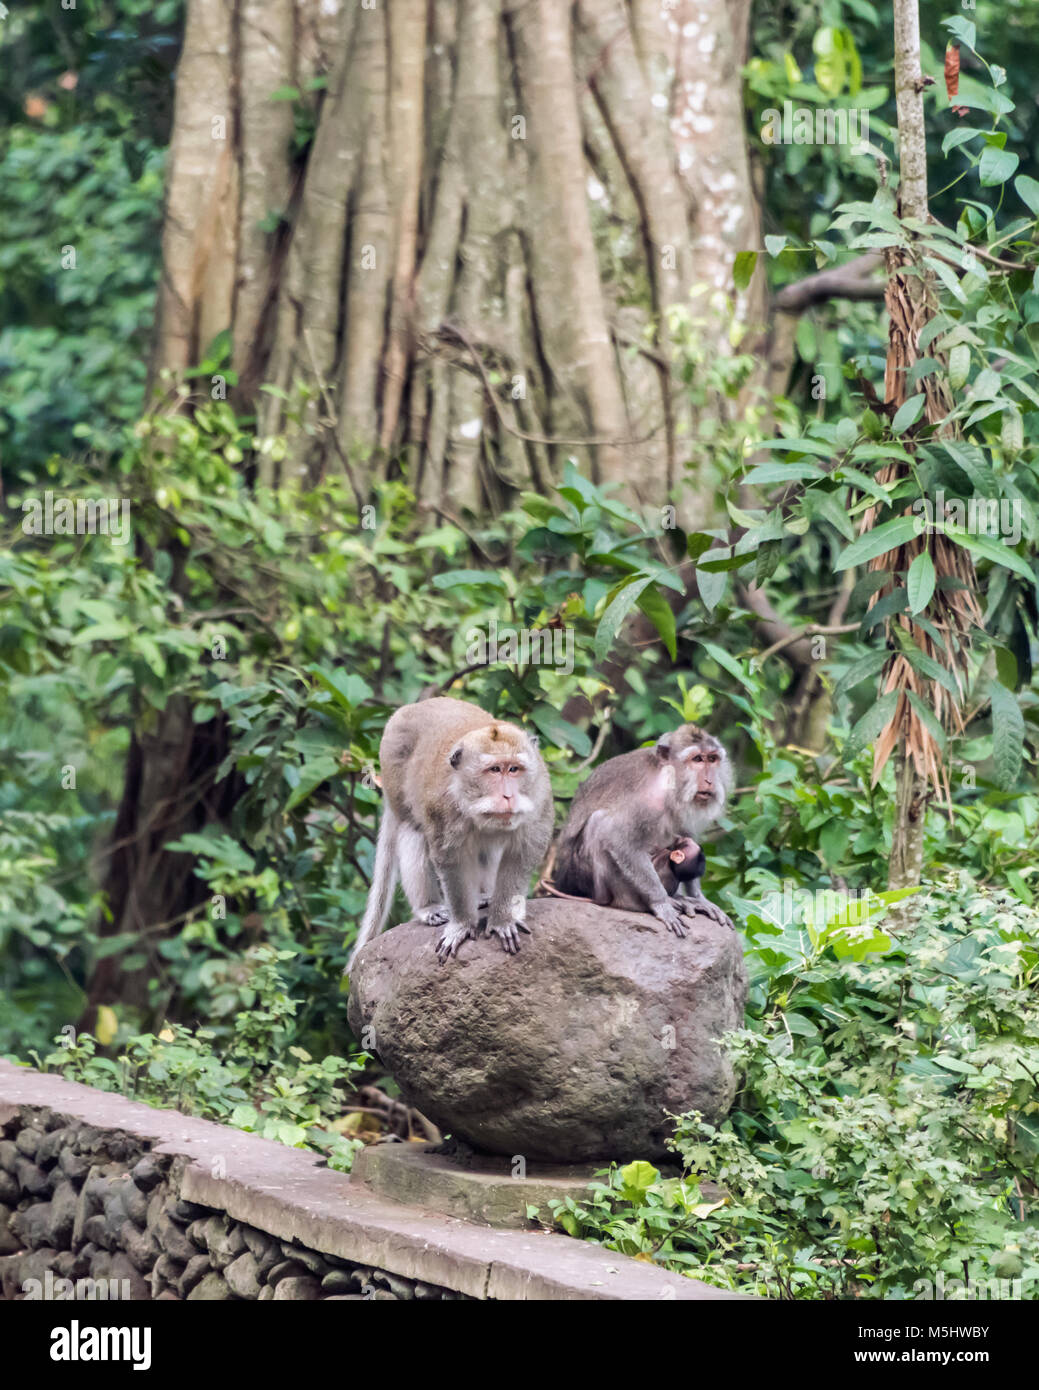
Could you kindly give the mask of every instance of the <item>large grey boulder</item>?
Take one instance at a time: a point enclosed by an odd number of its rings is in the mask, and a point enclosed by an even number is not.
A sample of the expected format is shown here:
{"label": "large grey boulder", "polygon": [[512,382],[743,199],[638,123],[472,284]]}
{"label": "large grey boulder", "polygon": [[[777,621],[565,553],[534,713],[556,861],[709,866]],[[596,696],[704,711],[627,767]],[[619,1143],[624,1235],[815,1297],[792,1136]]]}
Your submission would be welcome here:
{"label": "large grey boulder", "polygon": [[746,984],[740,941],[732,931],[698,915],[680,940],[649,915],[542,898],[527,904],[531,936],[522,936],[520,954],[508,957],[495,940],[484,937],[464,943],[455,959],[440,965],[433,951],[438,930],[410,921],[373,939],[355,959],[348,1009],[351,1028],[379,1057],[411,1103],[444,1131],[482,1151],[549,1162],[666,1157],[671,1124],[666,1115],[696,1109],[715,1121],[729,1110],[735,1094],[735,1074],[715,1042],[723,1032],[743,1025]]}

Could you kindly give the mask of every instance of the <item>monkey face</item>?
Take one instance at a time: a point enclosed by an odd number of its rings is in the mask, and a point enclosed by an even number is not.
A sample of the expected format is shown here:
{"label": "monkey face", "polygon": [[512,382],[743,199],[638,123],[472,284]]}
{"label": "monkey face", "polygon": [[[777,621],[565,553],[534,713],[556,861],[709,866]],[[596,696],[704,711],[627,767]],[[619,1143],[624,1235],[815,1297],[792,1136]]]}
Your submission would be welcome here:
{"label": "monkey face", "polygon": [[724,805],[730,776],[730,770],[727,755],[719,741],[697,726],[688,724],[658,740],[657,751],[674,766],[681,801],[696,807],[699,812],[718,814]]}
{"label": "monkey face", "polygon": [[683,756],[689,767],[691,798],[695,803],[706,807],[724,799],[723,770],[726,756],[717,741],[708,737],[702,743],[691,745]]}
{"label": "monkey face", "polygon": [[534,756],[531,742],[520,729],[508,724],[498,723],[468,732],[455,746],[448,761],[455,772],[452,787],[456,802],[468,817],[490,830],[511,830],[528,818],[534,808],[533,798]]}

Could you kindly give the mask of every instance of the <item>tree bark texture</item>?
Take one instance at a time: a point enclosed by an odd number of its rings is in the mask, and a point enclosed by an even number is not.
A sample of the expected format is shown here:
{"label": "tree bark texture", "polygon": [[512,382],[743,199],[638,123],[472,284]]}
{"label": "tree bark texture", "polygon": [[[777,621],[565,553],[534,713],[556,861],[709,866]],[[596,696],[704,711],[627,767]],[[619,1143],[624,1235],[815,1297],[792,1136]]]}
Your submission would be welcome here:
{"label": "tree bark texture", "polygon": [[[729,350],[727,311],[759,329],[766,313],[761,276],[739,297],[731,284],[735,254],[760,242],[745,139],[740,74],[746,43],[748,0],[408,0],[190,0],[171,141],[162,284],[154,365],[180,371],[198,362],[217,333],[231,329],[239,406],[258,410],[263,433],[286,432],[293,442],[288,472],[310,478],[349,465],[363,494],[388,469],[402,466],[423,502],[476,512],[501,508],[521,488],[545,489],[572,455],[597,479],[617,481],[646,503],[660,506],[681,483],[687,512],[703,520],[714,508],[709,481],[687,467],[696,421],[675,373],[665,311],[684,302],[701,321],[704,359]],[[278,482],[277,466],[260,456],[260,480]],[[295,87],[299,101],[270,99]]]}

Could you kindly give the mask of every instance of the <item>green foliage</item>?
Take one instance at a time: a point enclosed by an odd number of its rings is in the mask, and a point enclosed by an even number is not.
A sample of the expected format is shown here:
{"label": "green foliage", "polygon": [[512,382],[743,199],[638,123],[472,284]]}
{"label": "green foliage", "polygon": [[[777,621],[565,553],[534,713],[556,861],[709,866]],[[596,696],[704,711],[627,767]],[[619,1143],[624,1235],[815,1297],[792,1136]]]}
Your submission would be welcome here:
{"label": "green foliage", "polygon": [[[897,216],[894,191],[882,184],[870,199],[841,202],[813,246],[823,263],[833,260],[840,237],[852,253],[913,249],[920,273],[932,280],[938,308],[919,337],[925,356],[912,366],[904,403],[886,421],[851,384],[882,372],[885,358],[865,344],[843,368],[841,391],[827,389],[811,418],[778,415],[780,438],[759,440],[749,419],[743,450],[728,471],[727,505],[732,529],[687,537],[702,599],[717,618],[740,619],[730,594],[735,580],[769,582],[792,619],[804,620],[805,575],[837,574],[870,564],[935,522],[949,540],[968,552],[986,601],[983,627],[971,633],[976,659],[963,693],[951,669],[919,649],[902,624],[884,622],[909,613],[949,664],[966,670],[963,649],[952,648],[926,611],[930,602],[961,582],[938,572],[929,553],[898,573],[870,570],[855,585],[845,618],[861,625],[834,665],[839,735],[847,761],[877,737],[895,714],[896,696],[890,692],[863,709],[859,692],[887,660],[875,647],[888,633],[917,674],[942,686],[973,718],[964,735],[948,739],[930,706],[911,693],[912,708],[968,788],[1009,791],[1036,755],[1038,714],[1031,686],[1033,649],[1039,634],[1035,549],[1039,531],[1039,336],[1039,263],[1036,258],[1034,179],[1017,173],[1020,159],[1006,148],[1021,120],[1004,67],[973,54],[979,74],[963,85],[965,107],[983,112],[989,128],[952,126],[943,145],[956,171],[946,187],[956,201],[934,200],[956,224],[933,220],[924,225]],[[943,376],[955,404],[939,428],[923,420],[925,381]],[[963,45],[974,47],[975,24],[957,17],[947,25]],[[765,238],[770,255],[784,258],[795,240],[791,235]],[[1009,880],[1022,901],[1031,902],[1031,890],[1015,872]],[[768,82],[798,82],[799,75],[775,67]],[[745,470],[742,455],[767,451],[767,460]],[[824,48],[831,57],[847,51],[828,40]],[[871,602],[885,583],[892,591]],[[1001,189],[998,203],[984,190]]]}
{"label": "green foliage", "polygon": [[345,1059],[329,1054],[317,1063],[307,1051],[291,1042],[297,1003],[288,997],[280,969],[295,953],[260,946],[252,951],[251,1004],[238,1010],[227,1043],[221,1046],[213,1030],[168,1024],[158,1033],[127,1036],[116,1059],[97,1054],[97,1039],[88,1033],[58,1040],[63,1044],[42,1058],[30,1053],[38,1066],[103,1090],[116,1091],[142,1102],[208,1118],[294,1147],[309,1148],[326,1155],[330,1167],[348,1172],[359,1143],[338,1133],[335,1126],[348,1102],[343,1087],[364,1065],[364,1056]]}
{"label": "green foliage", "polygon": [[139,173],[129,172],[122,148],[99,130],[33,131],[14,128],[0,143],[0,214],[5,230],[0,266],[0,441],[23,475],[35,473],[50,452],[67,449],[88,428],[94,443],[111,448],[118,424],[131,422],[141,411],[157,280],[155,250],[161,206],[163,154],[148,150]]}
{"label": "green foliage", "polygon": [[[1039,1224],[1033,1211],[1039,1123],[1035,1065],[1039,1050],[1039,917],[1004,893],[980,893],[965,874],[930,889],[923,912],[899,942],[831,914],[820,931],[808,921],[783,923],[752,913],[747,918],[750,1026],[727,1040],[742,1079],[738,1108],[718,1127],[694,1114],[679,1118],[673,1147],[682,1164],[681,1180],[665,1180],[645,1162],[610,1171],[588,1201],[551,1204],[562,1229],[724,1287],[780,1298],[928,1298],[938,1276],[979,1281],[1022,1279],[1025,1289],[1039,1276]],[[842,952],[839,937],[857,940],[861,950]],[[704,1195],[707,1180],[721,1190]]]}
{"label": "green foliage", "polygon": [[[560,713],[577,694],[609,711],[613,752],[657,736],[680,718],[709,722],[728,739],[752,789],[735,804],[711,853],[711,883],[738,912],[788,883],[816,885],[821,869],[856,888],[874,888],[890,843],[890,790],[870,787],[864,746],[877,711],[869,681],[878,664],[859,644],[830,660],[827,677],[846,719],[835,728],[843,762],[777,746],[775,716],[786,678],[780,663],[751,660],[756,641],[749,617],[725,592],[711,610],[683,588],[653,525],[569,468],[556,497],[524,496],[518,509],[472,533],[488,562],[467,569],[471,539],[451,525],[418,533],[410,494],[400,482],[385,485],[368,528],[340,479],[308,492],[246,488],[233,461],[252,448],[279,452],[282,442],[255,438],[223,402],[206,402],[187,415],[149,417],[127,442],[104,486],[71,467],[51,479],[56,492],[127,497],[140,549],[95,536],[24,537],[0,556],[0,688],[8,711],[0,744],[5,773],[0,831],[0,1047],[25,1053],[80,1014],[82,981],[105,954],[133,962],[137,937],[103,935],[87,864],[110,830],[130,725],[147,730],[172,699],[187,700],[196,726],[225,730],[226,755],[217,773],[236,779],[233,815],[169,847],[194,857],[205,900],[161,937],[153,1007],[169,1018],[203,1016],[223,1041],[249,983],[241,960],[258,938],[291,951],[290,994],[301,1001],[295,1042],[316,1054],[348,1048],[339,987],[349,933],[363,906],[379,800],[373,779],[379,735],[390,707],[467,671],[456,692],[538,729],[561,801],[570,796],[592,747],[588,733]],[[978,775],[951,824],[931,818],[925,850],[928,863],[962,862],[1007,879],[1024,902],[1032,896],[1024,868],[1039,828],[1036,798],[1013,780],[1013,748],[994,754],[983,723],[957,746]],[[805,588],[813,567],[845,543],[838,531],[822,545],[829,519],[798,529],[796,517],[783,536],[779,571]],[[547,664],[470,648],[494,629],[504,642],[507,625],[567,637],[569,660]],[[617,618],[638,608],[660,638],[625,667],[623,687],[596,658],[624,648]],[[673,545],[712,565],[722,535],[675,532]],[[816,459],[822,436],[794,445]]]}
{"label": "green foliage", "polygon": [[0,440],[8,486],[13,476],[37,478],[51,453],[70,454],[76,440],[87,436],[99,448],[113,448],[121,426],[136,419],[142,408],[157,285],[165,139],[171,91],[170,71],[180,0],[80,0],[71,23],[66,12],[56,21],[51,5],[33,4],[13,8],[0,23],[0,218],[5,231],[0,251]]}
{"label": "green foliage", "polygon": [[[825,0],[824,4],[756,5],[752,29],[753,56],[746,67],[747,129],[764,172],[769,223],[764,244],[773,258],[770,273],[777,288],[834,264],[839,249],[831,237],[833,212],[842,201],[866,196],[876,180],[874,155],[839,144],[769,144],[762,141],[766,110],[781,111],[788,100],[793,109],[868,111],[871,146],[891,157],[896,116],[891,66],[890,9],[864,0]],[[1030,95],[1034,86],[1031,56],[1039,39],[1039,13],[1030,4],[1006,8],[991,0],[979,0],[966,17],[946,18],[951,7],[936,0],[923,0],[920,6],[923,72],[935,80],[924,95],[928,135],[928,177],[931,211],[946,225],[956,224],[961,194],[976,199],[986,214],[993,204],[989,189],[1004,184],[1013,164],[1019,175],[1014,193],[1027,205],[1029,192],[1038,175],[1039,116]],[[825,381],[826,399],[843,411],[858,409],[843,364],[867,350],[876,360],[884,349],[874,306],[837,301],[801,315],[796,338],[798,360],[790,393],[809,413],[817,410],[819,378]],[[943,58],[947,38],[961,43],[960,95],[950,101],[945,92]],[[980,139],[985,147],[964,155],[970,170],[951,180],[946,153]],[[1018,213],[1022,206],[1001,190],[1000,199]],[[956,116],[951,107],[967,106],[967,117]],[[982,34],[984,57],[973,50]]]}

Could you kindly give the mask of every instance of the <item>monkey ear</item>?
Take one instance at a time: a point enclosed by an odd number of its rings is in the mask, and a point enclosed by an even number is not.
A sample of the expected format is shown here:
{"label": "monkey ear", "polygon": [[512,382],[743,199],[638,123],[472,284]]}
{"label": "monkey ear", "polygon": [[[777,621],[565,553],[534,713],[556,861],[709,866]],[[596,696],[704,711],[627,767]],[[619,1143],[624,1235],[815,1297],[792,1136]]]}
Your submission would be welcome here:
{"label": "monkey ear", "polygon": [[655,746],[655,751],[662,760],[668,760],[671,756],[671,745],[672,733],[668,732],[661,736],[658,740]]}
{"label": "monkey ear", "polygon": [[539,749],[540,736],[537,733],[527,732],[526,736],[530,744],[535,751]]}
{"label": "monkey ear", "polygon": [[462,744],[458,744],[452,751],[449,757],[449,763],[451,767],[457,769],[461,761],[463,753]]}

